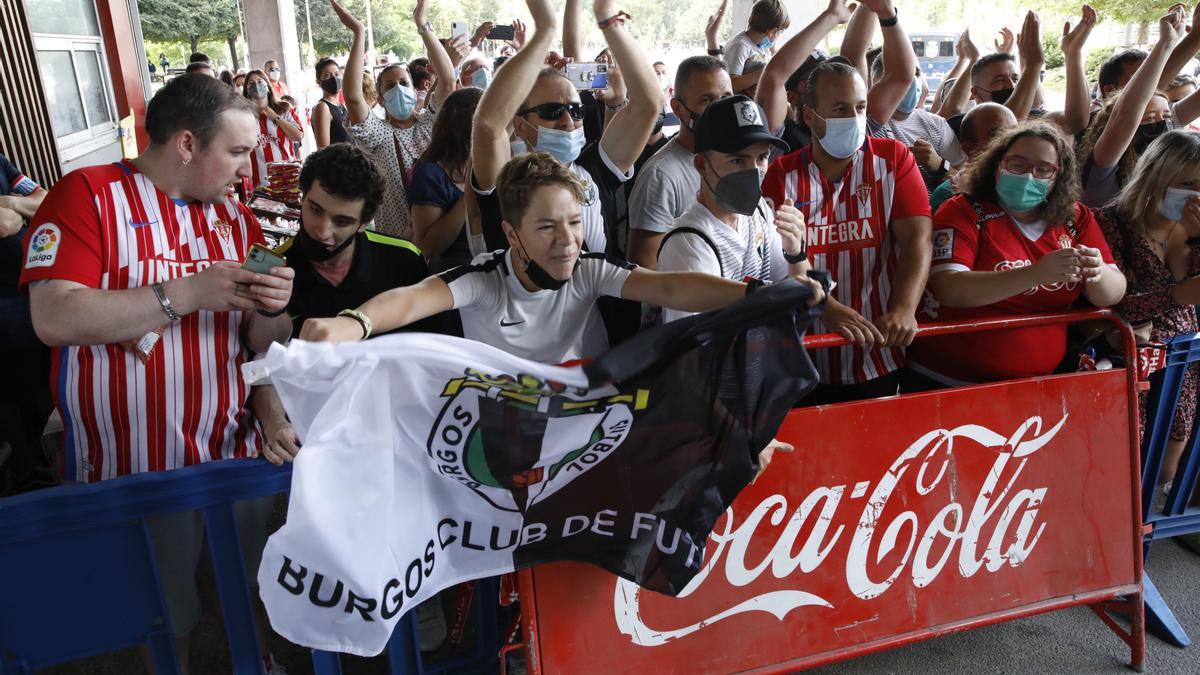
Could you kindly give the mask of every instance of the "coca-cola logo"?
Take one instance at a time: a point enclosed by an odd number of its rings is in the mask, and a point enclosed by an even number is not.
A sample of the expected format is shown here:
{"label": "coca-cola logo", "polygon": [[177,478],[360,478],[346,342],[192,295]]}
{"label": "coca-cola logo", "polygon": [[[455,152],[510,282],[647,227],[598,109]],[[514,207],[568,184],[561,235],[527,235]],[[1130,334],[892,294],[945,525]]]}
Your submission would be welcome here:
{"label": "coca-cola logo", "polygon": [[[781,620],[800,607],[834,607],[829,599],[803,589],[800,577],[820,569],[840,542],[849,537],[843,572],[847,590],[861,600],[871,600],[887,592],[903,576],[918,589],[930,585],[950,566],[966,579],[982,571],[995,574],[1005,566],[1018,567],[1030,558],[1047,525],[1038,515],[1048,487],[1017,488],[1017,483],[1031,457],[1056,437],[1069,418],[1065,410],[1062,419],[1043,433],[1042,417],[1032,415],[1008,436],[979,425],[971,424],[928,432],[905,449],[872,488],[872,480],[815,488],[794,506],[781,494],[768,495],[738,523],[731,508],[711,535],[704,567],[673,602],[682,602],[707,585],[724,583],[736,589],[753,585],[768,573],[778,582],[785,578],[792,588],[758,593],[686,626],[647,626],[640,611],[640,587],[619,579],[613,596],[617,628],[637,646],[658,646],[739,614],[764,611]],[[965,452],[989,449],[997,453],[972,503],[959,499],[953,466],[956,442],[966,444]],[[904,481],[904,507],[928,497],[945,481],[950,499],[925,524],[911,507],[881,523],[890,499]],[[766,522],[783,528],[766,557],[749,567],[746,555],[752,540],[762,538],[760,527]],[[852,531],[844,524],[835,526],[852,500],[866,496],[871,491]],[[821,570],[827,580],[831,569]]]}

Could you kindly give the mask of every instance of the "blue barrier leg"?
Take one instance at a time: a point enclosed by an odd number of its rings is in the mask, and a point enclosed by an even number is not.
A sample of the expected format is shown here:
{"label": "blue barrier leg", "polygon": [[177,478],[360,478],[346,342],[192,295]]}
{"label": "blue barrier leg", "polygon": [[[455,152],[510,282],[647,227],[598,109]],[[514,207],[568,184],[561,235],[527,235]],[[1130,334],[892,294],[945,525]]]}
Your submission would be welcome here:
{"label": "blue barrier leg", "polygon": [[173,674],[180,672],[175,649],[175,638],[166,627],[160,625],[152,631],[147,640],[151,660],[158,675]]}
{"label": "blue barrier leg", "polygon": [[387,645],[387,655],[391,675],[420,675],[424,672],[421,654],[417,637],[416,608],[412,607],[398,622]]}
{"label": "blue barrier leg", "polygon": [[316,650],[312,651],[312,657],[314,669],[314,675],[342,675],[342,671],[339,653]]}
{"label": "blue barrier leg", "polygon": [[241,549],[233,502],[225,502],[205,507],[204,514],[217,588],[221,604],[234,672],[240,675],[260,675],[263,670],[263,662],[258,646],[254,614]]}
{"label": "blue barrier leg", "polygon": [[1190,645],[1190,639],[1184,630],[1148,575],[1144,574],[1143,579],[1144,590],[1143,595],[1145,604],[1147,628],[1157,636],[1171,644],[1177,647],[1186,647]]}

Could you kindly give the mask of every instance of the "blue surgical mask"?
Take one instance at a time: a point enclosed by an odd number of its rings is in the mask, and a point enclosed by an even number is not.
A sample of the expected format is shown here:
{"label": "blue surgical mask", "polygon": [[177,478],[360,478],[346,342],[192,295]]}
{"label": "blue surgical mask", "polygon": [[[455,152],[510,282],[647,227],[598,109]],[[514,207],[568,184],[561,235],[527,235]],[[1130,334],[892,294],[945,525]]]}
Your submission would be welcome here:
{"label": "blue surgical mask", "polygon": [[478,68],[472,75],[471,82],[473,87],[486,90],[492,80],[492,72],[486,68]]}
{"label": "blue surgical mask", "polygon": [[858,116],[847,118],[836,118],[826,119],[814,113],[817,117],[824,120],[826,124],[825,134],[817,139],[821,146],[830,156],[840,159],[850,158],[863,144],[866,138],[866,116]]}
{"label": "blue surgical mask", "polygon": [[919,78],[914,78],[909,88],[897,106],[897,112],[904,114],[909,114],[915,109],[917,105],[921,87]]}
{"label": "blue surgical mask", "polygon": [[409,118],[413,113],[416,103],[416,94],[412,88],[397,84],[384,95],[384,108],[391,117],[397,120],[404,120]]}
{"label": "blue surgical mask", "polygon": [[1044,203],[1049,192],[1053,185],[1053,179],[1038,179],[1029,174],[1017,174],[1001,169],[996,188],[999,201],[1009,211],[1020,213],[1031,211]]}
{"label": "blue surgical mask", "polygon": [[516,157],[528,153],[528,147],[524,140],[518,138],[510,142],[510,146],[512,157]]}
{"label": "blue surgical mask", "polygon": [[535,150],[548,153],[567,166],[577,159],[585,144],[585,135],[584,130],[582,126],[570,131],[566,131],[547,127],[538,127]]}
{"label": "blue surgical mask", "polygon": [[1180,221],[1188,201],[1193,198],[1200,198],[1200,192],[1168,187],[1163,199],[1158,208],[1159,214],[1172,221]]}
{"label": "blue surgical mask", "polygon": [[764,35],[758,44],[759,49],[765,50],[769,50],[773,46],[774,42],[769,36]]}

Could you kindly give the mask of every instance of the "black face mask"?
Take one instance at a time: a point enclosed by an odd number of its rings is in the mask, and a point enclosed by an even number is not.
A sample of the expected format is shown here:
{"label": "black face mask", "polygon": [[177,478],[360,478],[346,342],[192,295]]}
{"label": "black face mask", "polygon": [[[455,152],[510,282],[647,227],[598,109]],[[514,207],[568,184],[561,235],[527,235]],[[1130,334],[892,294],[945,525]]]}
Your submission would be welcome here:
{"label": "black face mask", "polygon": [[658,134],[662,129],[666,116],[666,112],[660,112],[655,125],[652,131],[651,136]]}
{"label": "black face mask", "polygon": [[330,260],[353,243],[357,237],[357,233],[349,237],[332,249],[328,248],[323,244],[309,236],[305,228],[301,225],[294,241],[299,249],[311,262],[324,262]]}
{"label": "black face mask", "polygon": [[[526,261],[524,270],[534,285],[543,290],[556,291],[560,289],[566,284],[567,280],[560,280],[556,279],[530,257],[524,249],[523,243],[521,243],[522,255]],[[519,236],[517,241],[520,243]]]}
{"label": "black face mask", "polygon": [[324,92],[329,95],[335,95],[340,91],[341,85],[341,77],[333,76],[321,81],[320,85]]}
{"label": "black face mask", "polygon": [[1006,89],[1002,89],[989,92],[991,96],[992,102],[1002,105],[1010,98],[1014,91],[1013,87]]}
{"label": "black face mask", "polygon": [[1167,131],[1167,124],[1166,120],[1157,121],[1139,125],[1137,134],[1134,140],[1134,145],[1137,153],[1141,155],[1153,141]]}

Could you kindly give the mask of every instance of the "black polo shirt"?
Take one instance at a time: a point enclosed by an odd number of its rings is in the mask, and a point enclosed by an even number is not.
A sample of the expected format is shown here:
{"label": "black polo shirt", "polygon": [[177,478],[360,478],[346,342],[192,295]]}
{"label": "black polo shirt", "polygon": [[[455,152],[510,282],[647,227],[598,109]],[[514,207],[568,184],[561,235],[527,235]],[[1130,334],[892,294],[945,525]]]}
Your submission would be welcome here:
{"label": "black polo shirt", "polygon": [[[356,235],[351,266],[341,284],[334,286],[314,268],[312,263],[299,248],[291,246],[291,240],[278,250],[287,257],[287,265],[295,270],[292,296],[287,309],[293,321],[293,336],[298,336],[306,319],[334,317],[342,310],[357,308],[373,297],[393,288],[416,284],[429,276],[427,264],[419,249],[409,241],[363,230]],[[393,331],[429,332],[462,335],[456,312],[445,312]]]}

